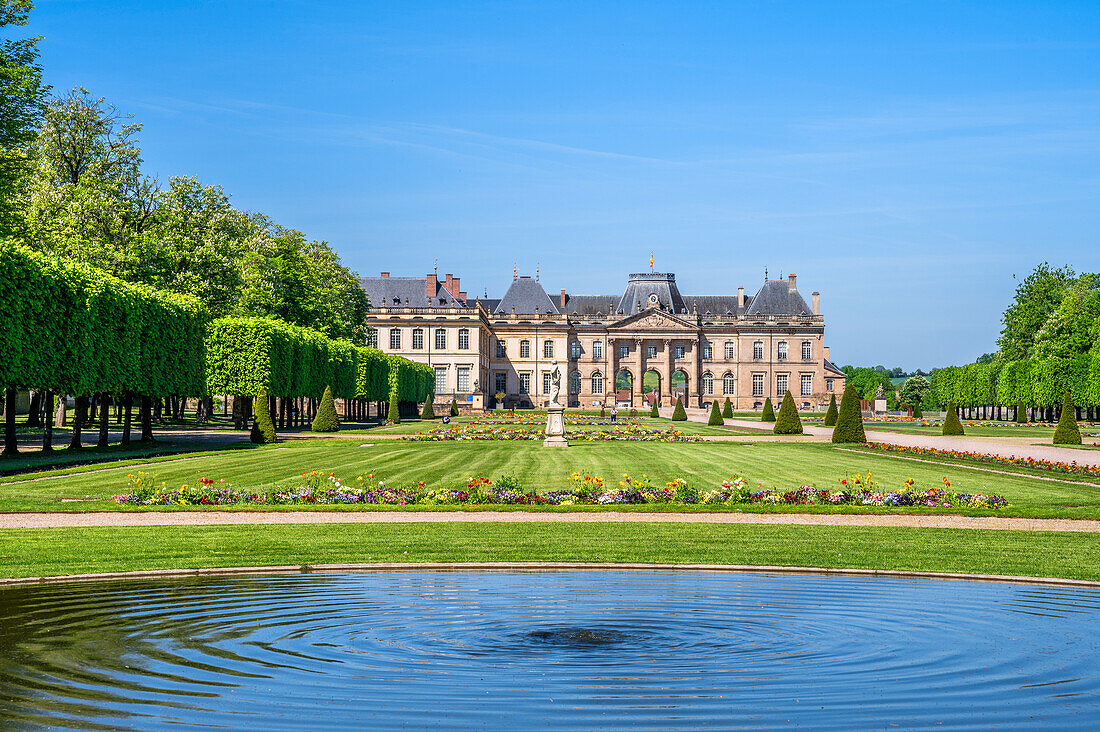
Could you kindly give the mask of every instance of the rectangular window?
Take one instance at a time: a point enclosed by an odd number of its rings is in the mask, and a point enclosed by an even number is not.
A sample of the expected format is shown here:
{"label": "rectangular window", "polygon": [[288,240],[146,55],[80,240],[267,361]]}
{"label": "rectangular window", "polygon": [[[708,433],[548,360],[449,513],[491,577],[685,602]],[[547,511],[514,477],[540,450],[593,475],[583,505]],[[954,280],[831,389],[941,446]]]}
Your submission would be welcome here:
{"label": "rectangular window", "polygon": [[592,347],[592,356],[594,360],[603,358],[602,351],[603,353],[603,346],[602,341],[594,341]]}
{"label": "rectangular window", "polygon": [[500,340],[498,339],[496,343],[496,354],[497,358],[506,358],[506,344],[504,340]]}
{"label": "rectangular window", "polygon": [[812,345],[810,341],[804,341],[802,344],[802,358],[805,362],[811,360],[812,356]]}
{"label": "rectangular window", "polygon": [[573,341],[571,345],[571,358],[575,360],[580,358],[582,354],[582,347],[580,341]]}
{"label": "rectangular window", "polygon": [[521,340],[520,345],[520,358],[530,358],[530,341],[526,340]]}
{"label": "rectangular window", "polygon": [[764,396],[764,374],[758,373],[752,374],[752,390],[753,396]]}
{"label": "rectangular window", "polygon": [[686,349],[684,345],[675,345],[675,358],[680,359],[685,358],[686,353]]}
{"label": "rectangular window", "polygon": [[629,345],[623,344],[619,346],[619,359],[625,359],[629,357]]}
{"label": "rectangular window", "polygon": [[400,329],[395,328],[390,330],[390,350],[397,350],[401,349],[401,333]]}
{"label": "rectangular window", "polygon": [[703,346],[702,353],[702,358],[705,360],[712,360],[713,356],[713,348],[711,344],[708,343]]}
{"label": "rectangular window", "polygon": [[467,367],[459,367],[457,370],[457,385],[456,390],[461,393],[468,393],[470,390],[470,369]]}
{"label": "rectangular window", "polygon": [[763,341],[755,341],[753,347],[753,359],[759,360],[763,358]]}
{"label": "rectangular window", "polygon": [[438,394],[446,392],[447,371],[446,367],[435,367],[434,371],[435,373],[435,392]]}
{"label": "rectangular window", "polygon": [[649,345],[647,348],[647,358],[654,359],[657,355],[657,346],[653,345]]}
{"label": "rectangular window", "polygon": [[543,358],[552,358],[554,355],[554,342],[551,340],[546,340],[543,344]]}
{"label": "rectangular window", "polygon": [[779,360],[786,360],[788,355],[787,342],[782,341],[777,344],[777,355]]}
{"label": "rectangular window", "polygon": [[467,350],[470,348],[469,343],[469,330],[464,328],[458,331],[458,348],[462,350]]}
{"label": "rectangular window", "polygon": [[724,349],[724,358],[727,360],[733,360],[735,357],[735,344],[732,342],[726,342]]}
{"label": "rectangular window", "polygon": [[776,374],[776,396],[783,396],[788,389],[788,374]]}
{"label": "rectangular window", "polygon": [[802,396],[810,396],[812,393],[812,375],[808,374],[803,374],[800,378],[800,388]]}
{"label": "rectangular window", "polygon": [[519,376],[519,392],[522,394],[528,394],[530,391],[531,373],[521,373]]}
{"label": "rectangular window", "polygon": [[424,345],[424,334],[423,329],[415,328],[412,332],[412,349],[423,349]]}
{"label": "rectangular window", "polygon": [[831,379],[826,379],[826,390],[830,392],[834,391],[833,384],[833,380]]}
{"label": "rectangular window", "polygon": [[442,350],[446,348],[446,331],[440,328],[435,330],[435,348],[438,350]]}
{"label": "rectangular window", "polygon": [[507,393],[507,374],[499,372],[495,374],[495,393]]}
{"label": "rectangular window", "polygon": [[543,372],[543,394],[549,394],[551,387],[551,374],[548,372]]}
{"label": "rectangular window", "polygon": [[373,348],[378,348],[378,334],[377,329],[368,326],[367,333],[366,346]]}

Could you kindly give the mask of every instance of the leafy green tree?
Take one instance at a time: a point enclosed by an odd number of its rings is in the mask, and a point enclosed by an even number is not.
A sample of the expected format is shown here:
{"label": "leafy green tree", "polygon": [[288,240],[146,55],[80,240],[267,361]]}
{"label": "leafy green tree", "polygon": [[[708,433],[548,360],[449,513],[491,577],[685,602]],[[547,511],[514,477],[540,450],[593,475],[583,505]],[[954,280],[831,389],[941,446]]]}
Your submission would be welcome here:
{"label": "leafy green tree", "polygon": [[790,391],[785,392],[777,418],[773,430],[774,434],[803,434],[803,427]]}
{"label": "leafy green tree", "polygon": [[838,411],[835,393],[831,395],[830,403],[824,418],[824,426],[835,426],[838,418]]}
{"label": "leafy green tree", "polygon": [[965,434],[964,429],[959,419],[957,409],[953,400],[948,403],[946,417],[942,429],[942,434],[946,436],[959,436]]}
{"label": "leafy green tree", "polygon": [[855,443],[866,443],[866,437],[860,409],[860,398],[853,385],[847,384],[843,393],[835,426],[831,437],[831,441],[838,444]]}
{"label": "leafy green tree", "polygon": [[677,398],[672,417],[672,421],[687,421],[686,411],[681,400],[678,396]]}
{"label": "leafy green tree", "polygon": [[423,420],[430,420],[435,419],[434,408],[433,403],[434,399],[429,397],[425,399],[423,408],[422,409],[420,417]]}
{"label": "leafy green tree", "polygon": [[1061,300],[1035,334],[1033,356],[1038,359],[1059,358],[1072,358],[1090,351],[1100,335],[1100,277],[1094,274],[1083,274],[1071,283]]}
{"label": "leafy green tree", "polygon": [[916,375],[906,380],[903,385],[898,395],[898,402],[909,405],[914,408],[914,417],[924,401],[925,397],[931,389],[931,384],[924,376]]}
{"label": "leafy green tree", "polygon": [[[42,83],[42,70],[37,47],[38,37],[24,38],[7,38],[0,42],[0,237],[13,237],[21,233],[23,228],[20,201],[33,166],[29,149],[44,108],[48,87]],[[7,30],[9,26],[25,26],[34,3],[29,0],[3,0],[0,4],[0,30]]]}
{"label": "leafy green tree", "polygon": [[726,419],[732,419],[734,416],[731,401],[729,397],[726,397],[723,406],[722,416]]}
{"label": "leafy green tree", "polygon": [[776,418],[770,398],[769,396],[765,400],[762,411],[761,420],[763,422],[775,422]]}
{"label": "leafy green tree", "polygon": [[708,421],[708,426],[716,426],[723,425],[724,421],[719,408],[717,400],[714,400],[712,404]]}
{"label": "leafy green tree", "polygon": [[326,386],[312,424],[312,431],[319,433],[329,433],[338,431],[340,428],[340,420],[336,409],[331,386]]}
{"label": "leafy green tree", "polygon": [[1070,267],[1054,268],[1044,262],[1036,267],[1034,271],[1018,285],[1014,301],[1004,312],[1002,332],[998,342],[1002,359],[1006,361],[1020,360],[1033,356],[1036,335],[1051,315],[1057,309],[1074,278],[1074,272]]}
{"label": "leafy green tree", "polygon": [[1074,444],[1078,445],[1082,443],[1082,436],[1076,418],[1076,408],[1071,394],[1068,390],[1063,397],[1061,414],[1053,438],[1053,444]]}

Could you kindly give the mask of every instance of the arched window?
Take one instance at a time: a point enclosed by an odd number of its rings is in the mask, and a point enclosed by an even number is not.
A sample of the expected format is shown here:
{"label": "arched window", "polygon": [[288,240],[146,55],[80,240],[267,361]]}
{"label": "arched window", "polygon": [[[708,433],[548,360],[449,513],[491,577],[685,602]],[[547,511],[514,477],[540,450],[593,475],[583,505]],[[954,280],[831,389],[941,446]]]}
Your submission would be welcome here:
{"label": "arched window", "polygon": [[401,349],[401,330],[397,328],[390,329],[390,348],[393,350],[397,350]]}
{"label": "arched window", "polygon": [[726,373],[723,377],[723,395],[733,395],[735,392],[735,379],[732,373]]}
{"label": "arched window", "polygon": [[592,394],[603,394],[604,390],[604,377],[600,371],[595,371],[592,375],[591,379],[592,383]]}
{"label": "arched window", "polygon": [[442,350],[446,348],[446,331],[442,328],[437,328],[435,331],[435,348],[438,350]]}
{"label": "arched window", "polygon": [[812,343],[809,341],[802,341],[802,358],[805,362],[811,360],[812,356]]}
{"label": "arched window", "polygon": [[461,350],[469,350],[469,329],[465,328],[458,329],[458,348]]}
{"label": "arched window", "polygon": [[569,393],[574,394],[579,394],[581,386],[581,377],[580,372],[575,371],[570,374],[569,383]]}
{"label": "arched window", "polygon": [[424,345],[424,330],[421,328],[416,328],[412,330],[412,349],[423,349]]}
{"label": "arched window", "polygon": [[703,374],[701,378],[701,383],[704,394],[713,394],[714,388],[714,382],[713,375],[708,371]]}
{"label": "arched window", "polygon": [[552,358],[554,354],[554,341],[550,340],[545,340],[543,344],[543,358]]}
{"label": "arched window", "polygon": [[753,359],[759,360],[763,358],[763,342],[758,340],[754,342],[753,347]]}
{"label": "arched window", "polygon": [[520,358],[530,358],[530,340],[520,340]]}

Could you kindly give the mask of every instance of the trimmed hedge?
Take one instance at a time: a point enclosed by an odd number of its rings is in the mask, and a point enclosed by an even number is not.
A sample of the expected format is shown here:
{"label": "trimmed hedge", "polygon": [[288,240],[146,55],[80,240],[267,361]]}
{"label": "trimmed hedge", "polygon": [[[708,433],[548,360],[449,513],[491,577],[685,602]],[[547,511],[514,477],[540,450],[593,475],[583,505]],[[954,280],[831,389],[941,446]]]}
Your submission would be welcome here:
{"label": "trimmed hedge", "polygon": [[657,404],[655,400],[651,401],[651,407],[649,413],[649,417],[654,418],[659,417],[659,413]]}
{"label": "trimmed hedge", "polygon": [[1100,407],[1100,352],[1094,351],[1070,358],[1032,359],[946,367],[933,370],[930,380],[936,404],[944,404],[953,401],[957,407],[978,407],[988,405],[1006,407],[1030,406],[1046,409],[1057,407],[1067,390],[1078,407]]}
{"label": "trimmed hedge", "polygon": [[731,401],[729,397],[726,397],[724,403],[722,413],[723,418],[732,419],[734,416]]}
{"label": "trimmed hedge", "polygon": [[824,418],[824,426],[835,426],[837,421],[838,411],[835,394],[834,392],[831,397],[829,406]]}
{"label": "trimmed hedge", "polygon": [[277,442],[277,437],[270,411],[268,394],[261,388],[255,396],[254,413],[254,419],[250,437],[252,442],[258,444],[269,444]]}
{"label": "trimmed hedge", "polygon": [[788,389],[785,393],[773,430],[773,434],[803,434],[803,427],[790,391]]}
{"label": "trimmed hedge", "polygon": [[451,417],[456,417],[459,415],[459,411],[456,398],[452,397],[452,401],[450,405],[450,409],[449,413]]}
{"label": "trimmed hedge", "polygon": [[1028,420],[1026,412],[1026,408],[1022,402],[1016,404],[1015,423],[1026,423]]}
{"label": "trimmed hedge", "polygon": [[957,409],[953,401],[949,401],[945,420],[942,429],[942,434],[946,436],[958,436],[966,434],[959,419]]}
{"label": "trimmed hedge", "polygon": [[1067,444],[1078,445],[1082,443],[1082,436],[1076,418],[1076,408],[1071,393],[1067,391],[1063,399],[1061,413],[1053,438],[1053,444]]}
{"label": "trimmed hedge", "polygon": [[713,401],[708,422],[708,426],[719,426],[724,424],[724,420],[720,411],[717,400]]}
{"label": "trimmed hedge", "polygon": [[687,421],[686,411],[681,400],[678,396],[677,398],[672,417],[671,416],[672,421]]}
{"label": "trimmed hedge", "polygon": [[420,416],[422,420],[430,420],[435,419],[433,399],[425,399],[423,408],[422,408]]}
{"label": "trimmed hedge", "polygon": [[770,398],[771,397],[767,397],[764,403],[762,411],[761,420],[763,422],[775,422],[776,418]]}
{"label": "trimmed hedge", "polygon": [[325,390],[318,406],[316,414],[312,423],[312,431],[319,433],[330,433],[339,431],[340,427],[340,422],[336,409],[334,399],[331,388],[326,386]]}
{"label": "trimmed hedge", "polygon": [[866,437],[860,409],[860,400],[853,384],[846,384],[838,411],[837,421],[832,434],[831,441],[838,444],[855,443],[866,443]]}

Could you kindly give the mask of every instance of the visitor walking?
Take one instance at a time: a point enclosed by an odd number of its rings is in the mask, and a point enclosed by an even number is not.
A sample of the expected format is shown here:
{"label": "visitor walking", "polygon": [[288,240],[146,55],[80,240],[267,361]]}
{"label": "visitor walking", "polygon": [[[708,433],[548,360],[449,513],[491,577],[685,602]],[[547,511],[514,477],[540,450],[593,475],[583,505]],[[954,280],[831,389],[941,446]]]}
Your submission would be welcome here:
{"label": "visitor walking", "polygon": [[613,423],[617,422],[617,408],[613,407],[611,411],[611,422]]}

